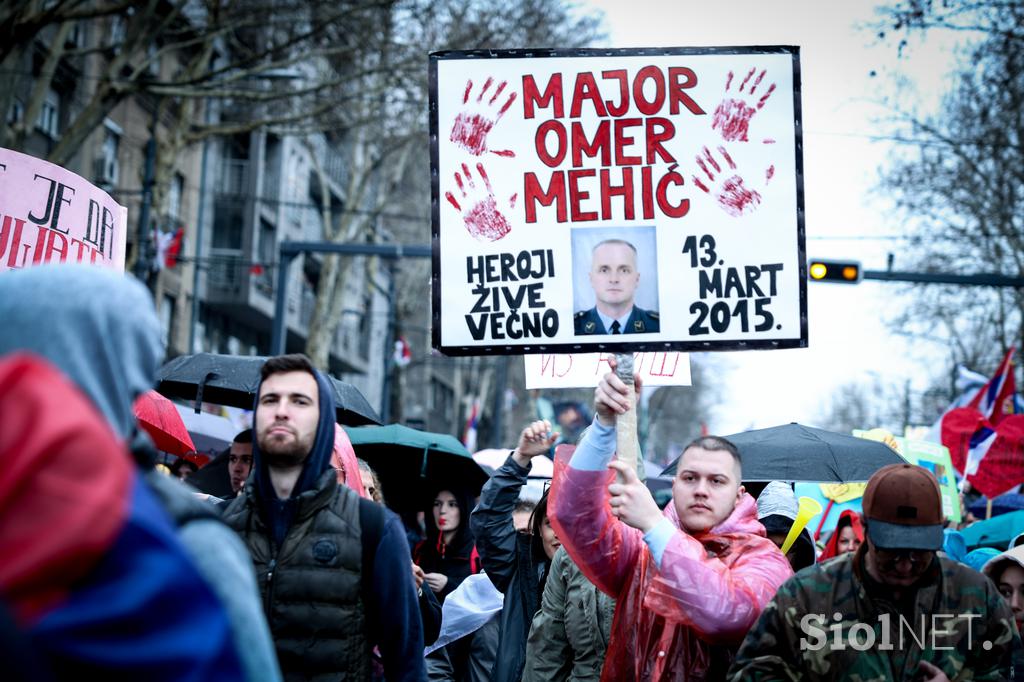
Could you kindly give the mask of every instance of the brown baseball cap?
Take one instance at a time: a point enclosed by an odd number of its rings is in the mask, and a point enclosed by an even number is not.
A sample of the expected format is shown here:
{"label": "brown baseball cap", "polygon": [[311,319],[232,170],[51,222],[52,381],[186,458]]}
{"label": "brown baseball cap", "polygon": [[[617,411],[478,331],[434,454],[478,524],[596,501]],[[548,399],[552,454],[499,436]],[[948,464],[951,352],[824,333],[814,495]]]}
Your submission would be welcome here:
{"label": "brown baseball cap", "polygon": [[892,464],[879,469],[869,480],[864,493],[862,506],[864,515],[868,522],[868,536],[876,547],[887,549],[939,550],[943,543],[943,518],[941,492],[937,481],[932,473],[920,466],[909,464]]}

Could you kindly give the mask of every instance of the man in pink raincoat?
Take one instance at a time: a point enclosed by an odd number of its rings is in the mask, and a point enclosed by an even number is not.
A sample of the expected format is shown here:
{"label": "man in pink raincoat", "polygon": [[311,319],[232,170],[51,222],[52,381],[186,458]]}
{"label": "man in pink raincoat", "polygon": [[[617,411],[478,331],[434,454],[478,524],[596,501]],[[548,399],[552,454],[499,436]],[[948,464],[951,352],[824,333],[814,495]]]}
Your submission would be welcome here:
{"label": "man in pink raincoat", "polygon": [[[789,564],[758,521],[756,502],[742,487],[740,454],[728,440],[712,436],[698,438],[682,454],[673,484],[673,501],[661,513],[647,489],[628,466],[614,461],[616,415],[629,408],[629,388],[611,372],[603,378],[595,393],[597,417],[568,462],[559,459],[552,488],[552,523],[569,554],[592,582],[618,602],[601,680],[722,680],[740,643],[780,585],[793,574]],[[615,483],[614,472],[620,472],[624,481]]]}

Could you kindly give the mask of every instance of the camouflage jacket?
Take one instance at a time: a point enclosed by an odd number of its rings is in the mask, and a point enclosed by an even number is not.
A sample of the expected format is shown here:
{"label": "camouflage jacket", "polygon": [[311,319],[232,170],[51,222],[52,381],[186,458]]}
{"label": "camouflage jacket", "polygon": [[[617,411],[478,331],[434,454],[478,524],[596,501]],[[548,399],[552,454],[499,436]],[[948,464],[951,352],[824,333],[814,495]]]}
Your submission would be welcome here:
{"label": "camouflage jacket", "polygon": [[1022,645],[1010,609],[991,582],[981,574],[954,561],[938,556],[915,593],[896,604],[890,590],[872,580],[863,570],[866,545],[855,554],[848,554],[804,569],[783,584],[746,637],[730,671],[730,680],[846,680],[852,682],[926,679],[917,670],[922,659],[941,669],[952,680],[1014,680],[1013,661],[1018,660]]}

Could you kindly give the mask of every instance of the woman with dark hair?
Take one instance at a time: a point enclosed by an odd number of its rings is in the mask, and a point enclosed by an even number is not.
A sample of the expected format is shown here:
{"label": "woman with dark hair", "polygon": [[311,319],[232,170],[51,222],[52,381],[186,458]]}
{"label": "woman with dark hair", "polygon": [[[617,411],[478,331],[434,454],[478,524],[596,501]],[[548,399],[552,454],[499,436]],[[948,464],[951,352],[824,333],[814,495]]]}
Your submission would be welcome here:
{"label": "woman with dark hair", "polygon": [[472,498],[466,490],[455,490],[445,487],[436,491],[426,515],[427,537],[415,548],[414,561],[423,570],[425,583],[437,596],[441,602],[470,575],[479,571],[479,561],[474,544],[474,537],[470,529],[469,516],[472,509]]}
{"label": "woman with dark hair", "polygon": [[179,457],[170,467],[170,472],[177,478],[181,480],[187,480],[188,477],[198,471],[197,465],[191,461],[186,459],[183,457]]}
{"label": "woman with dark hair", "polygon": [[515,531],[513,516],[521,488],[526,482],[531,466],[531,458],[547,453],[558,436],[551,433],[551,423],[544,420],[534,422],[523,430],[516,448],[483,488],[479,504],[473,512],[471,524],[476,537],[483,567],[494,586],[505,595],[501,615],[501,629],[496,658],[491,674],[492,682],[520,681],[524,670],[526,643],[533,617],[540,607],[543,590],[553,557],[560,544],[547,516],[547,491],[541,498],[531,516],[528,533]]}

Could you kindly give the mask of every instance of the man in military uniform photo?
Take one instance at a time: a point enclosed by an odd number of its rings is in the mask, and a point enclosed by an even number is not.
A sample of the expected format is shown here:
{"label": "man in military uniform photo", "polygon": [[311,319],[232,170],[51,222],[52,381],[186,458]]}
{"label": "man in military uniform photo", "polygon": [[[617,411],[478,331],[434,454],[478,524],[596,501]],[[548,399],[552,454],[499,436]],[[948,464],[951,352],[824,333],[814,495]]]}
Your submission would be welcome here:
{"label": "man in military uniform photo", "polygon": [[596,306],[588,310],[576,312],[574,316],[574,334],[579,335],[591,335],[655,333],[660,332],[660,319],[657,311],[642,309],[634,304],[636,291],[639,284],[640,274],[637,268],[637,251],[633,244],[621,239],[607,239],[597,244],[593,249],[589,279],[596,298]]}

